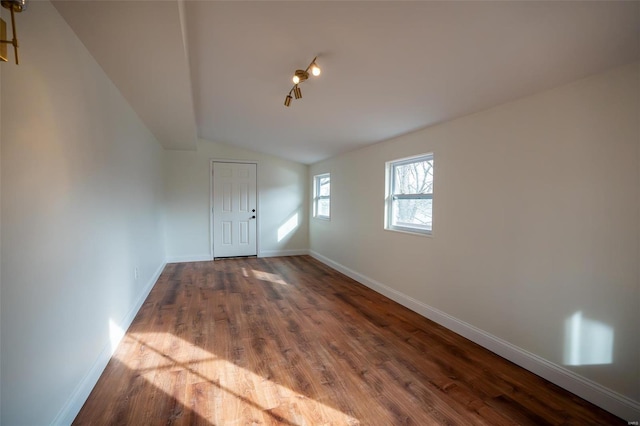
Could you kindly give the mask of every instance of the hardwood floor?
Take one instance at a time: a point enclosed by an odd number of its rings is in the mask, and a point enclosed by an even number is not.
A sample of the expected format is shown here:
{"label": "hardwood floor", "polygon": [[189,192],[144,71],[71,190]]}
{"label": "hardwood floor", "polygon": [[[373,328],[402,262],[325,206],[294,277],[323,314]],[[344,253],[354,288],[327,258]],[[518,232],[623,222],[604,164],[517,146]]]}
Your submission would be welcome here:
{"label": "hardwood floor", "polygon": [[309,257],[235,259],[167,265],[74,423],[147,425],[154,424],[249,425],[273,424],[296,425],[366,425],[431,424],[464,425],[627,424],[622,420],[602,410],[378,294]]}

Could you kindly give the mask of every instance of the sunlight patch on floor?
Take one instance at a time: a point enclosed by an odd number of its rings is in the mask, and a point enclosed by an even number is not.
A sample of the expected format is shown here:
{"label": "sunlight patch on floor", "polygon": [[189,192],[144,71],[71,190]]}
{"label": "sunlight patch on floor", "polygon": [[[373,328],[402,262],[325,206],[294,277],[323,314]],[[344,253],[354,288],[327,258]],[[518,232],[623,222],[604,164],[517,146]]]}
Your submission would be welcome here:
{"label": "sunlight patch on floor", "polygon": [[253,269],[252,272],[255,278],[264,281],[268,281],[277,284],[284,285],[288,285],[288,283],[284,281],[280,275],[270,273]]}
{"label": "sunlight patch on floor", "polygon": [[[211,353],[170,333],[162,332],[149,333],[129,333],[124,338],[126,350],[118,351],[114,356],[129,368],[136,371],[149,382],[213,424],[243,424],[268,420],[287,425],[360,425],[359,420],[239,366],[228,360]],[[175,374],[183,371],[187,374],[186,383],[204,387],[205,403],[200,405],[194,404],[194,400],[189,391],[175,392]],[[133,351],[137,354],[143,353],[143,356],[131,356]]]}

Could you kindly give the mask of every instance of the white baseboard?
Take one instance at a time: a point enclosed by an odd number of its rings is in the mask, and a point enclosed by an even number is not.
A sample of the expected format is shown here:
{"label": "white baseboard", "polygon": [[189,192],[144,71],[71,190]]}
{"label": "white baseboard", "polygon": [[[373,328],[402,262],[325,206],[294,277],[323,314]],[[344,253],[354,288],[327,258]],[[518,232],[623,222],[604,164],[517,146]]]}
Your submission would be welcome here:
{"label": "white baseboard", "polygon": [[[70,425],[77,415],[106,367],[112,355],[112,347],[116,347],[120,343],[121,337],[118,342],[108,341],[87,373],[72,393],[67,402],[59,412],[51,424],[54,425]],[[144,302],[160,276],[166,264],[163,262],[150,279],[129,311],[119,324],[123,330],[127,330]]]}
{"label": "white baseboard", "polygon": [[316,259],[381,294],[433,321],[455,332],[493,352],[565,389],[629,422],[640,420],[640,403],[607,388],[595,382],[523,349],[495,336],[389,287],[326,257],[310,249],[309,254]]}
{"label": "white baseboard", "polygon": [[261,250],[258,257],[269,257],[288,256],[309,255],[309,249],[290,249],[288,250]]}
{"label": "white baseboard", "polygon": [[[286,256],[309,255],[309,249],[289,249],[287,250],[261,250],[258,255],[258,257],[271,257]],[[195,255],[177,256],[169,257],[165,260],[168,263],[199,262],[200,261],[211,261],[212,259],[210,254],[205,255]]]}
{"label": "white baseboard", "polygon": [[212,259],[211,254],[201,255],[197,255],[175,256],[166,258],[166,263],[175,263],[192,262],[207,261],[211,261]]}

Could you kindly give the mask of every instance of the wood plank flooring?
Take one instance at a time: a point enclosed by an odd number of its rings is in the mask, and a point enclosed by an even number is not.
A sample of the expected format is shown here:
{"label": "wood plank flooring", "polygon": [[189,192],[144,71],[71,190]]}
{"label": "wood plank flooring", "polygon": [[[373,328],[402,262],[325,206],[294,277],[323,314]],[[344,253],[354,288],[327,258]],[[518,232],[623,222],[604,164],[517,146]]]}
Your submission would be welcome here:
{"label": "wood plank flooring", "polygon": [[74,423],[78,425],[124,424],[133,425],[173,424],[224,425],[514,425],[594,425],[627,424],[622,420],[602,410],[378,294],[309,257],[233,259],[168,265],[150,294]]}

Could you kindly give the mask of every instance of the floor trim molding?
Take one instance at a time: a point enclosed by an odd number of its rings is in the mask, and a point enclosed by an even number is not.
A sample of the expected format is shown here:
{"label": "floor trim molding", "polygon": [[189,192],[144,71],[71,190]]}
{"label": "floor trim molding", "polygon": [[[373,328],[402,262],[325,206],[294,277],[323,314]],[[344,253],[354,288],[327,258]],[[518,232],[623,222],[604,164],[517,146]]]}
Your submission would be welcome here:
{"label": "floor trim molding", "polygon": [[595,382],[523,349],[411,297],[404,294],[347,267],[310,249],[309,254],[314,258],[330,267],[339,271],[362,284],[431,320],[463,336],[491,351],[565,389],[602,408],[630,422],[640,420],[640,403],[611,390]]}
{"label": "floor trim molding", "polygon": [[[107,365],[113,353],[112,346],[117,346],[117,344],[113,345],[111,341],[108,341],[85,376],[76,387],[65,404],[51,423],[53,425],[70,425],[78,414]],[[163,261],[143,289],[133,305],[120,323],[123,330],[127,330],[144,302],[162,273],[166,263]],[[121,336],[117,343],[119,344],[123,336]]]}
{"label": "floor trim molding", "polygon": [[[258,257],[273,257],[288,256],[309,255],[309,249],[286,249],[284,250],[262,250],[258,252]],[[167,263],[181,263],[190,262],[211,261],[212,259],[210,254],[194,255],[178,256],[168,257],[166,260]]]}
{"label": "floor trim molding", "polygon": [[178,263],[191,262],[208,261],[212,260],[211,254],[204,254],[200,255],[196,255],[176,256],[166,258],[166,263]]}
{"label": "floor trim molding", "polygon": [[286,250],[261,250],[258,257],[272,257],[287,256],[291,256],[308,255],[310,250],[306,249],[288,249]]}

